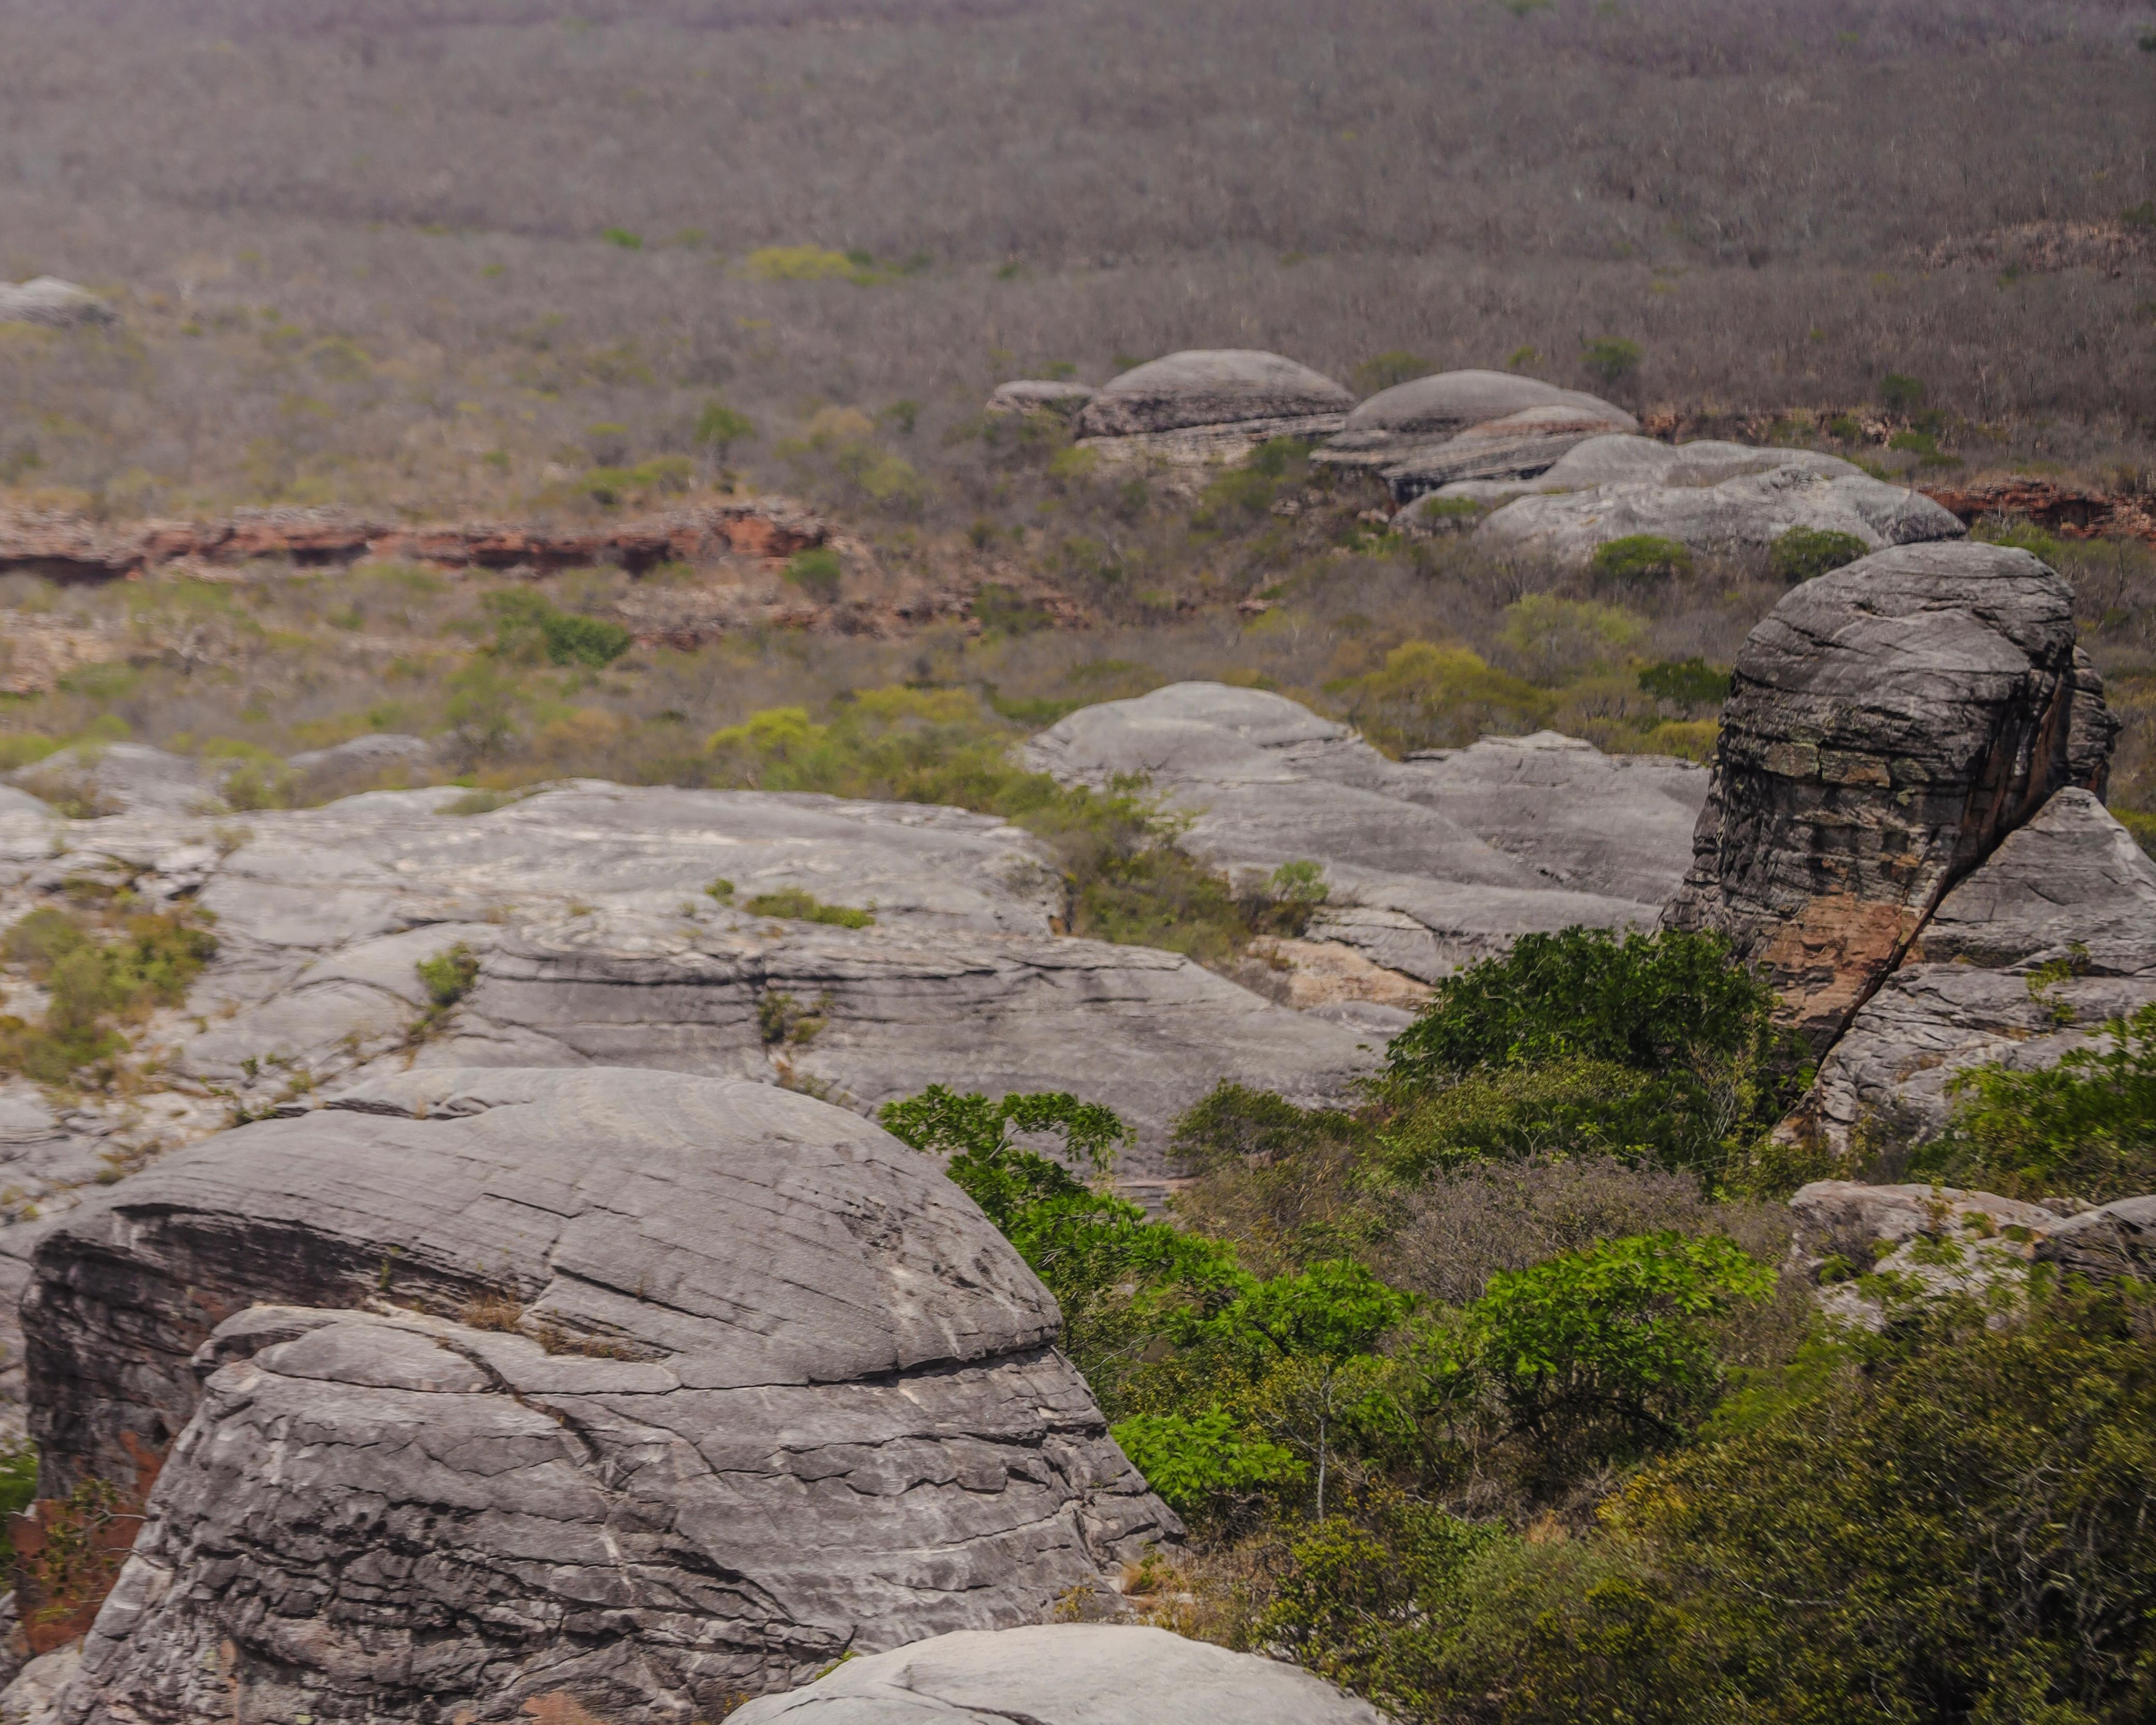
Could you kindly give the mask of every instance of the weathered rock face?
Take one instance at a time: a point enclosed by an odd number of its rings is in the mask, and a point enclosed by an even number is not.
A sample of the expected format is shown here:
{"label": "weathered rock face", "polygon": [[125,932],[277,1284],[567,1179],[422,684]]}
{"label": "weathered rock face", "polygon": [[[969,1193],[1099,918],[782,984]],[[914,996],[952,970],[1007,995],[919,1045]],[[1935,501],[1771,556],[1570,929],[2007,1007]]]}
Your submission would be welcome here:
{"label": "weathered rock face", "polygon": [[1344,386],[1278,354],[1249,350],[1180,352],[1135,367],[1102,385],[1079,416],[1079,431],[1088,439],[1165,438],[1204,453],[1215,447],[1222,453],[1277,436],[1314,436],[1337,430],[1354,399]]}
{"label": "weathered rock face", "polygon": [[2104,1022],[2156,1000],[2156,865],[2090,792],[2064,788],[1939,903],[1904,963],[1890,973],[1821,1061],[1817,1085],[1793,1125],[1815,1133],[1836,1152],[1867,1131],[1919,1139],[1934,1135],[1946,1122],[1953,1077],[1973,1065],[1997,1061],[2015,1070],[2037,1070],[2098,1039]]}
{"label": "weathered rock face", "polygon": [[1180,684],[1072,714],[1028,745],[1028,764],[1069,782],[1102,784],[1116,775],[1141,773],[1194,822],[1183,843],[1234,875],[1262,878],[1288,861],[1321,863],[1330,896],[1309,931],[1312,941],[1344,944],[1383,967],[1426,981],[1506,947],[1519,933],[1566,927],[1648,925],[1677,880],[1707,776],[1691,764],[1657,757],[1614,757],[1550,732],[1389,762],[1350,731],[1276,695],[1213,684]]}
{"label": "weathered rock face", "polygon": [[2156,1280],[2156,1194],[2124,1199],[2083,1212],[2047,1226],[2034,1250],[2036,1260],[2054,1265],[2063,1272],[2076,1272],[2096,1280],[2125,1278]]}
{"label": "weathered rock face", "polygon": [[2056,574],[2026,552],[1976,544],[1912,547],[1876,554],[1794,588],[1753,633],[1739,656],[1723,720],[1712,789],[1696,832],[1694,863],[1666,915],[1671,927],[1723,930],[1743,955],[1762,964],[1785,999],[1792,1020],[1822,1051],[1904,953],[1941,897],[2069,779],[2076,685],[2070,591]]}
{"label": "weathered rock face", "polygon": [[0,322],[23,322],[64,330],[91,323],[109,323],[115,320],[115,312],[105,301],[78,285],[53,276],[42,276],[18,284],[0,283]]}
{"label": "weathered rock face", "polygon": [[1077,415],[1098,393],[1092,386],[1070,381],[1029,379],[1005,382],[993,391],[986,405],[986,412],[998,415],[1018,415],[1045,412],[1067,417]]}
{"label": "weathered rock face", "polygon": [[1293,1666],[1139,1626],[1071,1624],[944,1636],[867,1659],[850,1661],[803,1689],[752,1702],[734,1717],[751,1725],[993,1725],[1016,1718],[1034,1725],[1200,1725],[1200,1722],[1235,1722],[1235,1725],[1382,1725],[1376,1710]]}
{"label": "weathered rock face", "polygon": [[1921,494],[1874,479],[1847,461],[1809,451],[1756,449],[1729,443],[1701,442],[1675,447],[1642,437],[1610,435],[1584,438],[1528,483],[1460,471],[1435,485],[1439,504],[1460,499],[1496,506],[1475,531],[1478,542],[1496,550],[1575,565],[1586,562],[1600,546],[1637,534],[1669,538],[1703,553],[1764,550],[1783,534],[1797,528],[1847,533],[1872,548],[1962,537],[1966,530],[1956,516]]}
{"label": "weathered rock face", "polygon": [[1916,1184],[1871,1186],[1845,1180],[1806,1184],[1789,1199],[1796,1234],[1793,1251],[1820,1286],[1819,1302],[1831,1316],[1872,1329],[1881,1327],[1896,1303],[1948,1293],[1992,1298],[2019,1294],[2046,1232],[2063,1225],[2053,1210],[1988,1193]]}
{"label": "weathered rock face", "polygon": [[124,814],[194,814],[226,812],[218,783],[199,763],[145,745],[121,742],[72,747],[7,775],[7,782],[68,813],[86,818]]}
{"label": "weathered rock face", "polygon": [[1339,433],[1313,454],[1313,459],[1341,466],[1390,467],[1411,454],[1445,444],[1460,434],[1536,410],[1555,410],[1554,419],[1589,423],[1600,431],[1638,429],[1632,415],[1598,398],[1513,373],[1464,369],[1417,378],[1382,391],[1353,408]]}
{"label": "weathered rock face", "polygon": [[[1532,408],[1466,429],[1442,442],[1424,445],[1394,459],[1380,470],[1395,501],[1407,504],[1456,484],[1513,485],[1544,473],[1585,441],[1634,428],[1630,416],[1607,404],[1595,404],[1577,405],[1554,404]],[[1403,526],[1412,531],[1431,508],[1403,511]]]}
{"label": "weathered rock face", "polygon": [[706,1717],[736,1696],[798,1682],[847,1649],[872,1650],[948,1630],[1020,1624],[1176,1526],[1115,1449],[1081,1380],[1054,1349],[1055,1304],[987,1220],[921,1157],[846,1112],[763,1086],[613,1070],[418,1073],[363,1086],[304,1117],[246,1126],[177,1154],[75,1214],[42,1245],[24,1318],[46,1492],[179,1433],[135,1549],[61,1702],[61,1718],[187,1721],[236,1707],[242,1717],[501,1720],[555,1692],[610,1719]]}

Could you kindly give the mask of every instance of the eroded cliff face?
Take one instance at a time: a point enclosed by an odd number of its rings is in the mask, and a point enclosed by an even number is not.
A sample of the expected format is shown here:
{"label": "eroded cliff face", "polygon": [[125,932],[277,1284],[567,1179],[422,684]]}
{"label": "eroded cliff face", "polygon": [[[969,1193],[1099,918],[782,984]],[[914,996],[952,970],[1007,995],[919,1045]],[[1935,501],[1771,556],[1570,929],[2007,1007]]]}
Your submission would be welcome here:
{"label": "eroded cliff face", "polygon": [[2102,774],[2100,680],[2076,665],[2069,588],[2030,553],[1982,544],[1910,546],[1876,554],[1794,589],[1749,637],[1737,664],[1708,800],[1696,831],[1694,862],[1665,918],[1675,928],[1719,928],[1774,982],[1794,1025],[1823,1053],[1903,956],[1943,896],[2064,786]]}
{"label": "eroded cliff face", "polygon": [[509,1718],[551,1693],[615,1719],[714,1717],[737,1697],[801,1681],[844,1651],[1040,1620],[1057,1596],[1181,1529],[1116,1448],[1083,1381],[1055,1349],[1055,1305],[988,1220],[921,1156],[846,1111],[763,1085],[615,1069],[418,1072],[363,1086],[314,1114],[240,1127],[177,1155],[69,1218],[39,1246],[23,1320],[47,1497],[172,1444],[137,1542],[60,1704],[64,1719],[188,1721],[209,1716],[434,1720]]}

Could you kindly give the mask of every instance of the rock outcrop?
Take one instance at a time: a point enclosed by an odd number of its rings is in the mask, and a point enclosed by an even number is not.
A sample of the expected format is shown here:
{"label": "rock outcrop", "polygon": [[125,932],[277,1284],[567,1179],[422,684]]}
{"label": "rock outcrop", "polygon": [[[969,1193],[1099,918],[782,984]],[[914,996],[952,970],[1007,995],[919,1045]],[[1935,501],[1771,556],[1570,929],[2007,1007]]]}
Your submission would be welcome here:
{"label": "rock outcrop", "polygon": [[197,762],[144,745],[116,742],[80,745],[63,750],[7,775],[5,782],[78,819],[124,814],[161,814],[181,816],[225,812],[218,780]]}
{"label": "rock outcrop", "polygon": [[1274,437],[1312,438],[1340,429],[1354,398],[1342,385],[1277,353],[1246,350],[1210,350],[1177,352],[1125,371],[1100,388],[1079,415],[1078,429],[1083,439],[1126,443],[1132,449],[1177,459],[1231,459]]}
{"label": "rock outcrop", "polygon": [[734,1716],[743,1725],[996,1725],[1015,1720],[1028,1725],[1382,1725],[1382,1714],[1295,1666],[1190,1640],[1154,1628],[1069,1623],[985,1633],[958,1633],[844,1664],[803,1689],[752,1702]]}
{"label": "rock outcrop", "polygon": [[1920,493],[1871,477],[1847,461],[1814,452],[1702,441],[1675,447],[1640,436],[1606,435],[1582,439],[1532,480],[1458,473],[1429,488],[1435,500],[1408,511],[1407,526],[1423,511],[1467,502],[1492,506],[1475,531],[1477,542],[1496,551],[1578,566],[1587,562],[1602,545],[1641,534],[1667,538],[1702,553],[1764,552],[1784,534],[1796,529],[1845,533],[1872,548],[1962,537],[1966,529],[1955,516]]}
{"label": "rock outcrop", "polygon": [[2065,1272],[2077,1273],[2097,1281],[2123,1278],[2156,1281],[2156,1195],[2140,1195],[2091,1209],[2047,1226],[2035,1245],[2035,1257]]}
{"label": "rock outcrop", "polygon": [[1817,1084],[1794,1124],[1839,1153],[1867,1136],[1919,1140],[1935,1135],[1947,1120],[1952,1079],[1972,1066],[1994,1062],[2025,1071],[2053,1065],[2066,1053],[2101,1040],[2103,1024],[2156,1001],[2156,865],[2089,791],[2063,788],[1940,901],[1903,963],[1889,973],[1821,1061]]}
{"label": "rock outcrop", "polygon": [[1666,917],[1673,927],[1720,929],[1775,983],[1796,1024],[1823,1053],[1907,949],[1943,896],[2070,780],[2076,683],[2070,589],[2055,572],[2024,551],[1967,544],[1908,547],[1877,553],[1794,588],[1750,635],[1738,660],[1718,746],[1712,788],[1696,833],[1694,861]]}
{"label": "rock outcrop", "polygon": [[[1528,426],[1539,425],[1553,438],[1571,424],[1593,428],[1581,434],[1638,429],[1634,417],[1604,400],[1515,373],[1465,369],[1420,377],[1385,389],[1354,407],[1339,431],[1312,455],[1314,462],[1342,467],[1389,470],[1414,456],[1441,449],[1465,434],[1519,421],[1514,431],[1525,436]],[[1539,465],[1518,461],[1502,476],[1524,476],[1541,470],[1579,439],[1574,437]],[[1430,487],[1418,481],[1410,496]]]}
{"label": "rock outcrop", "polygon": [[82,1209],[42,1243],[24,1314],[44,1493],[172,1445],[141,1532],[58,1704],[59,1719],[182,1722],[209,1717],[504,1720],[570,1704],[608,1718],[713,1717],[740,1696],[798,1684],[836,1658],[945,1632],[1035,1622],[1058,1595],[1178,1530],[1112,1444],[1083,1381],[1055,1349],[1055,1305],[993,1226],[926,1158],[845,1111],[763,1086],[608,1070],[417,1072],[358,1087],[306,1116],[245,1126],[177,1155]]}
{"label": "rock outcrop", "polygon": [[23,322],[57,329],[70,329],[89,324],[116,321],[116,313],[105,300],[72,283],[52,276],[41,276],[18,284],[0,283],[0,322]]}
{"label": "rock outcrop", "polygon": [[362,517],[340,511],[285,508],[241,511],[227,519],[203,521],[153,521],[113,527],[72,513],[0,511],[0,572],[37,574],[59,581],[102,581],[141,574],[170,566],[214,573],[259,558],[278,558],[307,566],[342,566],[368,557],[427,562],[446,567],[549,570],[614,563],[636,572],[671,562],[698,562],[730,555],[778,558],[827,541],[829,526],[803,506],[782,498],[737,498],[710,502],[600,528],[467,521],[416,526]]}
{"label": "rock outcrop", "polygon": [[1830,1315],[1872,1330],[1881,1327],[1897,1307],[1944,1295],[1965,1295],[1990,1302],[2018,1296],[2047,1233],[2066,1224],[2052,1209],[1984,1192],[1917,1184],[1870,1185],[1840,1180],[1808,1183],[1789,1199],[1796,1230],[1792,1252],[1819,1286],[1818,1302]]}
{"label": "rock outcrop", "polygon": [[994,388],[984,408],[990,415],[1006,416],[1048,413],[1067,418],[1077,416],[1098,393],[1092,386],[1066,380],[1027,379],[1005,382]]}
{"label": "rock outcrop", "polygon": [[[1287,862],[1319,863],[1329,894],[1308,931],[1312,941],[1346,946],[1385,968],[1428,982],[1506,947],[1519,933],[1584,923],[1598,927],[1649,926],[1679,878],[1708,776],[1699,768],[1664,757],[1607,757],[1584,743],[1547,732],[1389,762],[1350,730],[1277,695],[1195,682],[1080,711],[1033,739],[1027,763],[1067,782],[1100,785],[1119,775],[1143,773],[1171,805],[1192,818],[1185,846],[1253,886]],[[1373,1028],[1397,1028],[1399,1017],[1372,1014]]]}

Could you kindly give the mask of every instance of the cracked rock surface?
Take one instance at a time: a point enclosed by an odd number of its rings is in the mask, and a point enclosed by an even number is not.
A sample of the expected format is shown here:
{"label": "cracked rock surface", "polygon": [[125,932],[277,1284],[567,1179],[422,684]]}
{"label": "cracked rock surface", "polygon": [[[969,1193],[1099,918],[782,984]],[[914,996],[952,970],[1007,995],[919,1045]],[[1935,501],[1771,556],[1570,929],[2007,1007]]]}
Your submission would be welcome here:
{"label": "cracked rock surface", "polygon": [[1693,863],[1666,915],[1674,927],[1721,929],[1782,993],[1792,1021],[1822,1053],[1907,951],[1943,896],[2074,777],[2072,723],[2078,690],[2070,591],[2062,578],[2025,552],[1977,544],[1912,546],[1876,553],[1794,588],[1747,639],[1723,713],[1712,791],[1696,832]]}
{"label": "cracked rock surface", "polygon": [[1055,1303],[983,1216],[924,1158],[847,1112],[762,1085],[607,1069],[417,1073],[359,1087],[313,1114],[243,1127],[174,1155],[68,1217],[42,1245],[24,1317],[46,1496],[177,1432],[143,1530],[58,1707],[68,1722],[293,1717],[439,1722],[514,1718],[552,1694],[614,1721],[709,1717],[741,1696],[798,1683],[847,1651],[1038,1620],[1059,1594],[1180,1530],[1116,1449],[1081,1379],[1053,1348]]}
{"label": "cracked rock surface", "polygon": [[1350,730],[1276,694],[1209,683],[1184,683],[1075,712],[1031,741],[1027,763],[1069,783],[1104,784],[1114,775],[1140,773],[1194,822],[1183,843],[1234,876],[1261,879],[1285,863],[1309,860],[1322,865],[1329,896],[1307,931],[1311,941],[1342,944],[1384,968],[1428,983],[1507,947],[1519,933],[1571,926],[1650,927],[1681,876],[1708,779],[1704,768],[1663,757],[1607,757],[1585,742],[1547,732],[1389,761]]}
{"label": "cracked rock surface", "polygon": [[1381,1725],[1383,1715],[1292,1665],[1184,1639],[1158,1628],[1069,1624],[942,1636],[870,1658],[850,1661],[803,1689],[752,1702],[733,1717],[745,1725]]}

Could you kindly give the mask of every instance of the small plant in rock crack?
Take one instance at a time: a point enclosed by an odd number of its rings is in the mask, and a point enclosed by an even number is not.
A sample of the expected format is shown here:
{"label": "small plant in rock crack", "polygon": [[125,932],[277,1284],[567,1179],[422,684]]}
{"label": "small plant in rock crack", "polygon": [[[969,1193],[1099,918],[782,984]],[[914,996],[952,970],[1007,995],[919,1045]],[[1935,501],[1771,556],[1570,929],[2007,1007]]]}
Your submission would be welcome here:
{"label": "small plant in rock crack", "polygon": [[505,1294],[494,1293],[479,1296],[465,1304],[459,1314],[459,1321],[468,1327],[494,1332],[515,1332],[523,1314],[523,1307],[513,1298]]}
{"label": "small plant in rock crack", "polygon": [[803,1045],[813,1040],[828,1024],[831,1000],[828,992],[819,995],[813,1005],[803,1007],[792,993],[772,989],[761,997],[758,1006],[758,1024],[762,1040],[767,1045]]}
{"label": "small plant in rock crack", "polygon": [[414,968],[429,996],[429,1004],[408,1032],[408,1044],[415,1045],[424,1040],[440,1028],[454,1008],[469,994],[477,981],[480,961],[466,943],[459,942],[442,952],[417,963]]}

